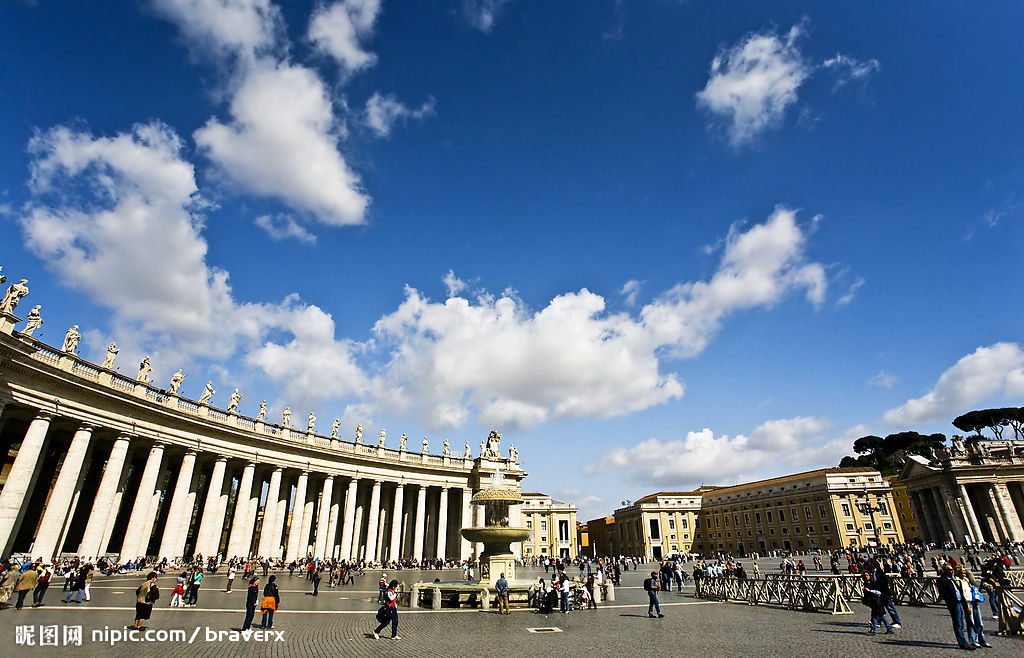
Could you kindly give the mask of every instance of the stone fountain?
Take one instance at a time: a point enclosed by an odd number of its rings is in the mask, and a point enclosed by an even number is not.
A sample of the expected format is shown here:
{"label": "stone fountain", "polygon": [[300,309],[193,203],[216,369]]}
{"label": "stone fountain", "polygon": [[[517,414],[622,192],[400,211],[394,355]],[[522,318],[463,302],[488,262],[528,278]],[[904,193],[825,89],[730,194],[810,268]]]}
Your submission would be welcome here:
{"label": "stone fountain", "polygon": [[480,583],[493,586],[503,572],[510,583],[515,577],[515,558],[510,547],[510,543],[523,541],[529,537],[531,530],[527,528],[509,526],[509,509],[511,505],[522,503],[522,497],[519,488],[505,485],[500,468],[493,475],[489,487],[480,491],[472,497],[471,504],[484,506],[485,527],[462,528],[461,532],[464,538],[471,542],[480,542],[484,544],[484,550],[480,556]]}

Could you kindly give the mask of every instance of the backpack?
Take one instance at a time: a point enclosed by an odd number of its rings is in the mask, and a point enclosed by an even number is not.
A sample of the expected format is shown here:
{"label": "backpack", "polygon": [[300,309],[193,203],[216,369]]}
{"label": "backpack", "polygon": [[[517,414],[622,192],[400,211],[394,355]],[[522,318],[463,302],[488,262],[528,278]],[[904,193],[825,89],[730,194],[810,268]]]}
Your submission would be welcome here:
{"label": "backpack", "polygon": [[380,607],[376,614],[376,618],[378,622],[383,623],[389,618],[390,614],[386,605]]}
{"label": "backpack", "polygon": [[145,599],[147,603],[152,603],[156,601],[160,598],[160,593],[158,588],[154,583],[150,588],[146,594]]}

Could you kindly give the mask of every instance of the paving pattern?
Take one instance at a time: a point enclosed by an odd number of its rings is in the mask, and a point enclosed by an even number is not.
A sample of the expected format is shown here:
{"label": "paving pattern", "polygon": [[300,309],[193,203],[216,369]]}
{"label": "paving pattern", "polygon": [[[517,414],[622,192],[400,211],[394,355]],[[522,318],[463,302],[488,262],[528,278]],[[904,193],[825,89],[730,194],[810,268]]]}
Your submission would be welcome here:
{"label": "paving pattern", "polygon": [[[232,594],[223,593],[226,578],[215,574],[204,579],[197,608],[167,608],[174,576],[160,578],[162,596],[147,627],[150,631],[183,631],[185,640],[103,642],[92,637],[94,631],[121,631],[134,620],[134,589],[143,579],[129,576],[100,577],[92,586],[92,601],[80,605],[63,603],[59,581],[47,594],[45,607],[0,611],[0,643],[6,655],[67,655],[68,647],[61,646],[64,626],[82,626],[82,646],[71,650],[82,656],[189,656],[497,656],[579,655],[588,656],[712,655],[795,656],[849,655],[868,656],[943,656],[957,651],[945,609],[900,607],[904,628],[891,635],[867,636],[867,608],[855,605],[855,614],[840,616],[695,600],[691,588],[660,595],[665,619],[648,619],[642,571],[625,573],[614,604],[605,604],[598,610],[546,615],[524,610],[505,616],[477,610],[438,611],[399,609],[401,640],[372,639],[379,571],[369,571],[346,588],[322,588],[316,598],[304,578],[279,574],[283,602],[274,624],[283,637],[266,640],[231,641],[225,632],[242,625],[245,591],[240,577]],[[993,648],[982,651],[984,656],[1024,656],[1024,638],[995,637],[995,621],[985,620]],[[405,582],[458,579],[460,571],[404,572],[388,573]],[[58,626],[58,647],[39,646],[40,627]],[[17,626],[33,627],[35,646],[17,645]],[[556,627],[562,632],[530,633],[530,628]],[[525,571],[523,577],[545,576],[542,569]]]}

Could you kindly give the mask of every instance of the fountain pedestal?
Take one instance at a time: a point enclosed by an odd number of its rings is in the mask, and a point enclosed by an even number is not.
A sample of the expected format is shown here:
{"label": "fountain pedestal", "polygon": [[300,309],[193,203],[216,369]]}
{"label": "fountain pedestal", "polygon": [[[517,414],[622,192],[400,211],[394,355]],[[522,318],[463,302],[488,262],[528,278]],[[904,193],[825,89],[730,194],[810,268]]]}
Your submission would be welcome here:
{"label": "fountain pedestal", "polygon": [[490,488],[482,490],[473,496],[471,504],[485,506],[485,527],[463,528],[461,532],[464,538],[471,542],[479,542],[484,544],[484,550],[479,557],[480,561],[480,583],[493,586],[503,572],[508,582],[515,579],[515,557],[510,548],[511,543],[523,541],[530,536],[530,528],[509,527],[509,507],[513,504],[522,502],[521,493],[518,488],[501,487],[500,471],[495,474],[495,484]]}

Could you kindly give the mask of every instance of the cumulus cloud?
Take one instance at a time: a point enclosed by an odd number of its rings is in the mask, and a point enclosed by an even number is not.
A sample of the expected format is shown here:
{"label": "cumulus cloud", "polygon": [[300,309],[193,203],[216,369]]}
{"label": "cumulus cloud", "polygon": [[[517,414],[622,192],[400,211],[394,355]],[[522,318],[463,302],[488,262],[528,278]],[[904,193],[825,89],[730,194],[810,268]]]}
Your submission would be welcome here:
{"label": "cumulus cloud", "polygon": [[634,306],[636,303],[637,297],[642,286],[641,282],[637,280],[628,280],[623,286],[619,292],[624,296],[624,303],[628,306]]}
{"label": "cumulus cloud", "polygon": [[508,4],[511,0],[463,0],[462,6],[464,15],[475,28],[485,33],[489,33],[493,28],[496,20],[503,7]]}
{"label": "cumulus cloud", "polygon": [[247,190],[258,195],[277,198],[298,210],[309,213],[325,225],[339,226],[362,223],[370,199],[361,187],[360,178],[348,165],[337,147],[343,131],[334,115],[333,102],[319,77],[310,69],[281,62],[259,61],[248,70],[230,103],[231,120],[226,123],[213,117],[193,135],[200,150],[230,179]]}
{"label": "cumulus cloud", "polygon": [[380,0],[344,0],[327,6],[319,6],[312,14],[308,31],[308,37],[317,50],[328,55],[336,60],[346,74],[351,74],[372,66],[376,63],[376,55],[366,50],[363,44],[372,37],[374,25],[381,8]]}
{"label": "cumulus cloud", "polygon": [[189,43],[201,50],[223,58],[237,57],[245,61],[250,61],[262,54],[275,49],[283,32],[283,23],[279,8],[269,0],[151,0],[151,4],[158,14],[178,25]]}
{"label": "cumulus cloud", "polygon": [[631,447],[613,447],[606,450],[593,462],[583,469],[586,474],[596,474],[618,471],[629,481],[637,484],[685,489],[705,484],[725,484],[738,479],[752,479],[790,472],[795,468],[812,468],[835,465],[849,450],[853,440],[867,431],[863,426],[851,428],[838,437],[828,439],[828,431],[832,424],[827,418],[805,416],[766,421],[748,435],[717,435],[709,428],[688,432],[684,438],[674,439],[650,438]]}
{"label": "cumulus cloud", "polygon": [[998,395],[1013,397],[1024,395],[1024,350],[1016,343],[1000,342],[987,347],[980,347],[970,354],[963,357],[941,375],[933,388],[922,397],[909,400],[904,404],[885,413],[883,419],[888,425],[905,426],[913,423],[944,419],[950,420],[986,398]]}
{"label": "cumulus cloud", "polygon": [[836,78],[833,88],[834,91],[849,83],[866,81],[872,75],[881,69],[881,64],[876,58],[863,61],[838,52],[835,56],[824,61],[822,67],[835,72]]}
{"label": "cumulus cloud", "polygon": [[750,141],[765,130],[780,123],[788,107],[797,101],[799,88],[811,73],[812,67],[805,61],[795,42],[806,32],[802,23],[794,26],[784,35],[769,31],[751,34],[736,44],[720,51],[712,61],[708,83],[697,95],[697,104],[725,124],[731,143],[738,146]]}
{"label": "cumulus cloud", "polygon": [[435,100],[431,97],[418,108],[410,108],[397,99],[394,94],[383,95],[376,91],[366,103],[363,120],[366,126],[378,137],[387,137],[396,124],[411,119],[421,121],[435,112]]}
{"label": "cumulus cloud", "polygon": [[260,215],[255,218],[254,223],[266,232],[273,240],[278,241],[293,239],[306,244],[315,244],[317,237],[295,221],[290,215],[284,214],[276,215]]}

